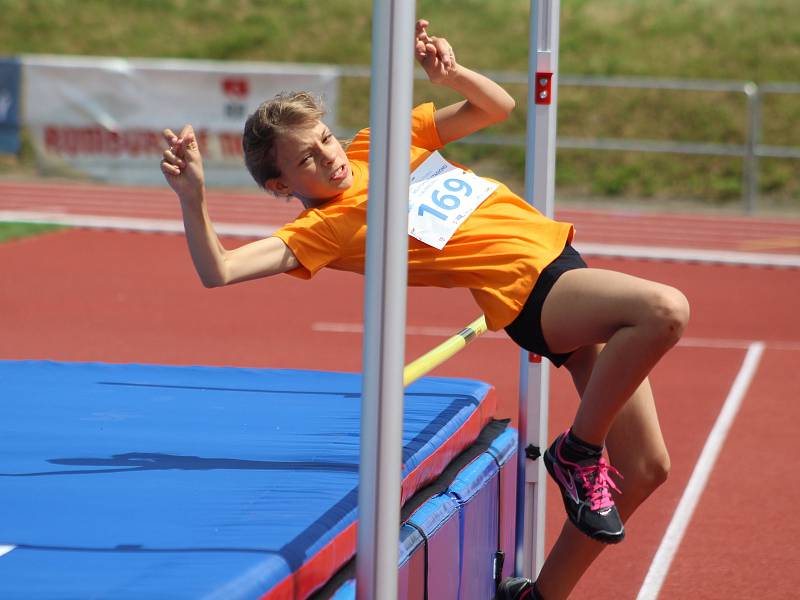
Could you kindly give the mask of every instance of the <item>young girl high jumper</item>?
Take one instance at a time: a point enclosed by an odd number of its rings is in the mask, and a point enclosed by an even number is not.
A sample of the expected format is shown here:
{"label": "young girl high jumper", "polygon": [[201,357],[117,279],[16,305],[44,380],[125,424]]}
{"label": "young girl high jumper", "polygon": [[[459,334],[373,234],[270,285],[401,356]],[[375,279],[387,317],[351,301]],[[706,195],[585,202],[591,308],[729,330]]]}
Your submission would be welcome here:
{"label": "young girl high jumper", "polygon": [[[613,271],[589,268],[572,246],[573,226],[544,217],[500,182],[484,179],[496,187],[458,227],[441,250],[410,237],[408,284],[468,288],[485,314],[490,330],[504,329],[518,345],[568,368],[581,400],[570,428],[558,436],[544,454],[545,465],[561,491],[568,518],[535,583],[519,577],[501,582],[497,599],[565,598],[606,544],[623,540],[625,520],[666,479],[670,465],[647,376],[663,355],[677,342],[690,317],[686,297],[671,287]],[[207,212],[202,158],[190,124],[176,134],[167,129],[161,171],[180,200],[188,246],[202,284],[213,287],[284,273],[308,279],[324,266],[364,273],[369,140],[369,130],[361,130],[345,150],[322,120],[324,111],[308,93],[290,93],[265,102],[247,119],[243,139],[246,166],[258,185],[277,195],[298,198],[306,208],[295,220],[264,239],[228,251],[218,239]],[[457,91],[464,100],[438,109],[431,104],[419,105],[412,113],[411,170],[448,143],[508,118],[515,101],[495,82],[459,64],[447,39],[428,35],[428,21],[418,21],[413,50],[431,82]],[[466,195],[473,187],[450,183],[451,193]],[[442,216],[451,205],[439,205]]]}

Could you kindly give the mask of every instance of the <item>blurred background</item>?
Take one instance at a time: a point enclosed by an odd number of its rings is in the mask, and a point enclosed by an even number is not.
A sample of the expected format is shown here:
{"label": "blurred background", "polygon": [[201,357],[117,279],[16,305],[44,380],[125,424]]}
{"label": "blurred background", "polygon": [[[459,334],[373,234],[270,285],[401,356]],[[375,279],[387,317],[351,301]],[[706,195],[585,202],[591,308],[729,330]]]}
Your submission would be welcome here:
{"label": "blurred background", "polygon": [[[562,0],[561,7],[557,177],[558,205],[772,215],[800,216],[800,6],[796,0]],[[0,56],[36,59],[40,55],[197,60],[230,63],[290,63],[316,67],[336,66],[335,130],[343,136],[368,124],[371,0],[339,0],[333,3],[311,0],[0,0]],[[523,188],[528,16],[529,0],[419,0],[416,14],[431,20],[431,33],[450,39],[460,63],[496,77],[516,98],[518,108],[511,121],[448,149],[449,158],[466,163],[482,174],[506,180],[519,193]],[[84,179],[96,177],[50,160],[39,150],[26,118],[44,94],[22,96],[17,147],[0,154],[0,179],[48,178]],[[446,102],[452,98],[420,79],[415,86],[416,101]],[[195,93],[174,99],[189,116]]]}

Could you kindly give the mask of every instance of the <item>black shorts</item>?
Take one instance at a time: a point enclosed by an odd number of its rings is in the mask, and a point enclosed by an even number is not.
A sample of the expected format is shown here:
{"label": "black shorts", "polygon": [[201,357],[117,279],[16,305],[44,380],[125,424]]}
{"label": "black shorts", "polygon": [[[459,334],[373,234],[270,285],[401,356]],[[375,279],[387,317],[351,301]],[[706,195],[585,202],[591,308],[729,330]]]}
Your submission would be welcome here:
{"label": "black shorts", "polygon": [[553,354],[549,349],[542,333],[541,322],[542,307],[547,296],[554,284],[562,274],[570,270],[588,267],[580,254],[568,243],[561,254],[542,271],[522,309],[516,318],[505,330],[511,339],[524,349],[547,358],[557,367],[563,365],[572,353],[560,354]]}

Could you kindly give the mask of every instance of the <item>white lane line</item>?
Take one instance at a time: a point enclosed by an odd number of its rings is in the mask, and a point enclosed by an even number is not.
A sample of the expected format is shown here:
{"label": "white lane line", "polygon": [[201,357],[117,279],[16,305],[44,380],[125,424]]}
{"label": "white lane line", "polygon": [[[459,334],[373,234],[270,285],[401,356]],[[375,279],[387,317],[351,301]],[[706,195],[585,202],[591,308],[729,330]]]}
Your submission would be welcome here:
{"label": "white lane line", "polygon": [[[747,339],[712,338],[697,337],[684,337],[676,344],[680,347],[745,350],[749,349],[755,342]],[[363,325],[359,323],[331,322],[314,322],[310,325],[312,331],[327,333],[354,334],[363,334]],[[460,329],[456,326],[450,328],[438,326],[415,326],[411,325],[406,328],[406,335],[445,338],[453,335]],[[772,341],[767,343],[758,341],[771,350],[779,350],[800,351],[800,342],[784,341]],[[487,331],[481,338],[511,340],[503,331]]]}
{"label": "white lane line", "polygon": [[687,248],[613,244],[587,243],[575,243],[575,248],[584,255],[598,257],[662,260],[707,264],[724,264],[763,267],[775,267],[796,268],[800,267],[800,255],[716,250],[710,250],[695,248]]}
{"label": "white lane line", "polygon": [[709,436],[655,556],[636,600],[656,600],[663,584],[673,559],[677,551],[714,466],[729,430],[737,414],[745,395],[756,372],[765,348],[764,342],[753,342],[748,349],[741,367]]}
{"label": "white lane line", "polygon": [[[800,255],[682,248],[670,247],[591,243],[575,243],[576,249],[587,256],[652,260],[661,260],[707,264],[722,264],[763,267],[800,268]],[[58,211],[48,212],[0,209],[0,222],[24,222],[57,224],[75,227],[175,233],[183,233],[183,223],[176,219],[153,219],[113,216],[96,216],[66,213]],[[244,224],[221,223],[214,226],[218,233],[228,236],[243,237],[267,237],[283,225],[267,224],[250,225]]]}
{"label": "white lane line", "polygon": [[[686,347],[730,349],[741,349],[745,350],[749,348],[754,340],[715,338],[699,338],[687,337],[682,339],[676,344],[680,347]],[[786,341],[775,340],[775,341],[763,342],[766,349],[772,350],[791,351],[800,351],[800,342]]]}
{"label": "white lane line", "polygon": [[[48,213],[32,211],[6,211],[0,210],[0,222],[17,222],[42,223],[96,229],[110,229],[128,231],[136,231],[162,233],[184,233],[183,222],[178,220],[133,218],[112,216],[96,216],[61,213]],[[224,223],[215,224],[215,230],[221,235],[241,237],[265,237],[271,235],[280,226],[268,225],[253,225],[229,223]]]}
{"label": "white lane line", "polygon": [[1,557],[9,553],[14,549],[15,549],[15,546],[5,545],[0,545],[0,557]]}

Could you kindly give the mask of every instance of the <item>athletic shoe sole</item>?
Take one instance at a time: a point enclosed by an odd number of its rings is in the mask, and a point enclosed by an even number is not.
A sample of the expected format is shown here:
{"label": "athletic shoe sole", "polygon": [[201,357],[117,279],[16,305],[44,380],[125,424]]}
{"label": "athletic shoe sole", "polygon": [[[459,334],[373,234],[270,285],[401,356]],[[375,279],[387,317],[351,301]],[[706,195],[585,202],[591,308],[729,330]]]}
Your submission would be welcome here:
{"label": "athletic shoe sole", "polygon": [[514,586],[518,586],[523,580],[519,578],[509,578],[500,583],[493,600],[532,600],[533,596],[532,590],[530,585],[513,591],[508,588],[512,586],[512,581]]}

